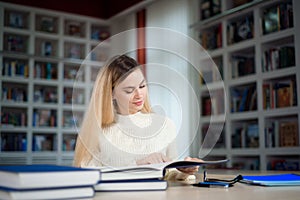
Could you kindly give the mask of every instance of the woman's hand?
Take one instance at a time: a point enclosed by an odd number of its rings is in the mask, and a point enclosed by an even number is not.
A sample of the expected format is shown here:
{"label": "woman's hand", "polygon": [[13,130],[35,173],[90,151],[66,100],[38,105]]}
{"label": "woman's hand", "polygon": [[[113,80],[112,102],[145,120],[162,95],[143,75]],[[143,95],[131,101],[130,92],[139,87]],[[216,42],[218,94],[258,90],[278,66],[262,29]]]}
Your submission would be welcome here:
{"label": "woman's hand", "polygon": [[136,161],[136,164],[139,165],[153,164],[166,162],[170,162],[171,160],[167,157],[164,155],[160,153],[153,153],[144,158]]}
{"label": "woman's hand", "polygon": [[[177,168],[178,170],[184,173],[189,174],[191,175],[196,173],[197,171],[198,173],[199,167],[200,166],[194,166],[196,167],[181,168]],[[202,162],[202,160],[197,158],[186,157],[185,160],[186,161],[193,161]]]}

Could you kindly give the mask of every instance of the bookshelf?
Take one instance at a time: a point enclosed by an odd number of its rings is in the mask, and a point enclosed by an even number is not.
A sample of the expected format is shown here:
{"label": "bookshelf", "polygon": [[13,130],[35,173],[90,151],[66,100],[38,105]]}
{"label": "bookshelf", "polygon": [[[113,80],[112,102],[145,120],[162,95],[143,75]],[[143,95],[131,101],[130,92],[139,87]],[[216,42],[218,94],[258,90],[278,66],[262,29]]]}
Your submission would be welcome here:
{"label": "bookshelf", "polygon": [[107,39],[110,35],[110,24],[106,21],[89,17],[6,3],[0,2],[0,71],[1,75],[0,84],[1,89],[0,98],[1,123],[0,128],[0,164],[27,164],[46,163],[71,165],[73,158],[73,152],[76,140],[78,128],[83,117],[97,72],[107,58],[110,47],[110,43],[106,41],[105,48],[87,55],[101,42]]}
{"label": "bookshelf", "polygon": [[[199,133],[199,139],[203,140],[212,115],[215,120],[210,123],[222,124],[221,116],[226,116],[221,137],[213,150],[208,156],[212,158],[227,158],[231,160],[225,167],[252,170],[300,170],[300,147],[299,143],[300,137],[299,129],[300,119],[300,96],[299,92],[300,82],[300,58],[296,56],[300,49],[299,25],[300,27],[299,14],[295,11],[300,8],[300,4],[297,0],[277,1],[247,0],[239,1],[233,0],[194,0],[196,19],[190,26],[191,34],[208,52],[218,68],[224,82],[224,89],[220,83],[220,77],[215,76],[216,72],[209,65],[201,68],[199,91],[199,103],[201,114]],[[219,98],[214,95],[216,91],[224,91],[228,94],[223,98]],[[209,96],[208,88],[212,88],[213,92]],[[198,62],[205,63],[202,59]],[[222,103],[227,104],[222,107]]]}

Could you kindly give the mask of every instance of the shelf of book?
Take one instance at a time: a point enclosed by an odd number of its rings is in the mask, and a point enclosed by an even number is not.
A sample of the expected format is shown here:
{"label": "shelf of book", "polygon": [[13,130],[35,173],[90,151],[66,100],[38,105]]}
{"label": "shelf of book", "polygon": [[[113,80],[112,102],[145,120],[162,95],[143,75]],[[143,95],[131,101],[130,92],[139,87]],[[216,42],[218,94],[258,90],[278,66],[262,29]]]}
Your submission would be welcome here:
{"label": "shelf of book", "polygon": [[[8,3],[0,2],[0,67],[1,78],[0,107],[1,114],[0,135],[0,164],[32,164],[36,163],[65,164],[71,165],[78,131],[83,118],[97,72],[107,58],[110,45],[109,41],[103,42],[103,49],[92,51],[98,44],[110,37],[110,26],[107,21],[90,17],[76,15]],[[94,53],[91,57],[90,52]]]}
{"label": "shelf of book", "polygon": [[[300,135],[299,130],[300,116],[299,93],[300,73],[298,69],[300,62],[296,55],[300,50],[299,26],[299,14],[295,12],[300,6],[299,2],[294,0],[283,1],[279,0],[274,1],[248,0],[241,1],[209,0],[195,0],[195,11],[198,15],[194,23],[190,25],[192,35],[207,50],[217,67],[207,66],[203,67],[200,75],[199,98],[201,115],[199,133],[201,141],[206,133],[206,128],[212,119],[212,123],[217,123],[215,119],[219,119],[218,124],[224,122],[223,136],[220,140],[223,144],[218,144],[208,157],[219,159],[229,157],[230,161],[226,167],[242,169],[265,170],[300,170],[300,158],[298,152],[300,152]],[[215,90],[225,91],[226,95],[222,98],[215,98],[214,94]],[[216,73],[214,69],[219,69],[224,84],[214,77]],[[221,104],[224,103],[225,114],[218,111]],[[219,5],[215,14],[212,10],[215,5]],[[206,63],[200,59],[201,65]]]}

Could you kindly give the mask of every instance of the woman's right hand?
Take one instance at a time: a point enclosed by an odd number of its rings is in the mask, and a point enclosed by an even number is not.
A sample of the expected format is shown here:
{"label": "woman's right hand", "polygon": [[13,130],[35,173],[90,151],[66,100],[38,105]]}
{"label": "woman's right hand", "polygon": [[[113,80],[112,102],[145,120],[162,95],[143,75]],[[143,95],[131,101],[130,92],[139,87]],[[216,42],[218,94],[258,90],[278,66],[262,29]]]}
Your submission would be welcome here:
{"label": "woman's right hand", "polygon": [[139,165],[156,164],[158,163],[169,162],[172,160],[170,159],[166,156],[161,153],[153,153],[144,158],[136,161],[136,164]]}

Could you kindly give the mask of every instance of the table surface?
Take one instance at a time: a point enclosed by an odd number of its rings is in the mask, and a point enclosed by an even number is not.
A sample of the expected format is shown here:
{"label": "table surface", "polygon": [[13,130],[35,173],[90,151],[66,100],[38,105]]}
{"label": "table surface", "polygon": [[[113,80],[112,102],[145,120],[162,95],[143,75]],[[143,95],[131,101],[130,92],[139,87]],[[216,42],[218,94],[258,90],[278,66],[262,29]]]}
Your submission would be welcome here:
{"label": "table surface", "polygon": [[[106,200],[122,200],[127,199],[134,200],[136,199],[141,200],[161,200],[170,199],[174,200],[179,199],[195,199],[212,200],[216,199],[227,200],[233,200],[237,199],[248,200],[266,200],[264,199],[273,200],[300,200],[300,186],[272,187],[266,187],[249,185],[240,183],[236,183],[233,187],[227,188],[209,188],[195,187],[190,184],[196,181],[201,180],[202,176],[197,174],[197,179],[193,181],[187,182],[169,182],[169,186],[167,190],[163,191],[147,191],[125,192],[97,192],[93,200]],[[230,172],[226,171],[226,172],[219,171],[216,173],[208,173],[208,177],[215,178],[222,178],[229,179],[234,178],[237,174],[250,175],[254,172],[248,173],[244,172],[242,173]]]}

